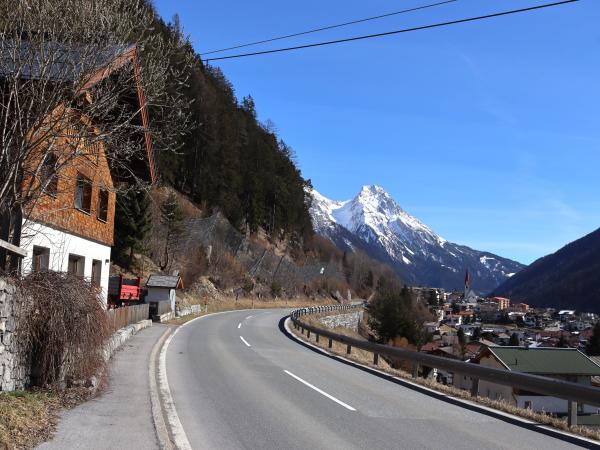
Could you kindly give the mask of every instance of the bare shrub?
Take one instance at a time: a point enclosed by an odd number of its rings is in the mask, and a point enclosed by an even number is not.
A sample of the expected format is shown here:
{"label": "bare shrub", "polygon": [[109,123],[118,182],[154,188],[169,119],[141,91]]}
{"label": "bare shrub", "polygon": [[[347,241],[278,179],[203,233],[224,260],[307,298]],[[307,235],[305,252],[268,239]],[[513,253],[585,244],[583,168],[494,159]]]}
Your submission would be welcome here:
{"label": "bare shrub", "polygon": [[103,346],[110,334],[110,330],[105,309],[97,288],[77,275],[49,272],[35,272],[24,278],[19,284],[20,308],[17,335],[31,363],[31,384],[57,388],[62,381],[87,379],[96,373],[105,364],[102,354]]}
{"label": "bare shrub", "polygon": [[197,282],[201,276],[207,274],[209,265],[205,247],[201,244],[189,248],[185,255],[180,255],[178,263],[182,266],[181,275],[185,286],[191,286]]}
{"label": "bare shrub", "polygon": [[223,252],[217,263],[212,267],[211,272],[212,272],[211,281],[216,279],[216,283],[221,288],[228,288],[234,286],[238,286],[244,282],[246,272],[244,268],[235,258],[230,252]]}

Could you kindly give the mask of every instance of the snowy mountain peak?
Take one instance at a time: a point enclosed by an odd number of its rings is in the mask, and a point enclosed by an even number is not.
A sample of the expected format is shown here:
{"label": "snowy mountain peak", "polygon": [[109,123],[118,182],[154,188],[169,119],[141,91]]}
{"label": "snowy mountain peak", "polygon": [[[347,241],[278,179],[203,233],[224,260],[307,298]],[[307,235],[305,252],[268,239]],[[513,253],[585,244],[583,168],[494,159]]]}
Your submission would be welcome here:
{"label": "snowy mountain peak", "polygon": [[[311,213],[316,232],[327,237],[346,250],[365,249],[375,257],[390,263],[394,266],[406,282],[434,286],[447,287],[446,279],[459,280],[467,268],[473,273],[491,272],[487,276],[496,285],[510,274],[520,270],[520,264],[486,253],[487,257],[482,259],[483,252],[478,252],[467,247],[449,243],[416,218],[403,210],[383,187],[375,185],[365,185],[353,199],[346,201],[331,200],[314,190],[311,193],[313,199]],[[496,264],[490,264],[493,258]],[[459,283],[454,288],[461,287]]]}

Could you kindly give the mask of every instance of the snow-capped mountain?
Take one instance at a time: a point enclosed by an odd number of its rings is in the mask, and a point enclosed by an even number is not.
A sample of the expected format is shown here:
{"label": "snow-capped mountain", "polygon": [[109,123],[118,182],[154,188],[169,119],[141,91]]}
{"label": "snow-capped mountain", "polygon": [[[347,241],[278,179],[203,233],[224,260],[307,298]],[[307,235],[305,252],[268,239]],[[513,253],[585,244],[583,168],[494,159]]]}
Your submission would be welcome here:
{"label": "snow-capped mountain", "polygon": [[471,273],[473,280],[473,287],[476,291],[489,292],[524,267],[520,263],[492,254],[449,242],[439,236],[423,223],[403,210],[395,200],[381,187],[373,185],[363,187],[356,197],[348,201],[338,201],[330,200],[313,189],[312,198],[311,214],[315,231],[333,241],[342,250],[362,250],[374,258],[390,264],[406,283],[452,289],[462,289],[466,269]]}

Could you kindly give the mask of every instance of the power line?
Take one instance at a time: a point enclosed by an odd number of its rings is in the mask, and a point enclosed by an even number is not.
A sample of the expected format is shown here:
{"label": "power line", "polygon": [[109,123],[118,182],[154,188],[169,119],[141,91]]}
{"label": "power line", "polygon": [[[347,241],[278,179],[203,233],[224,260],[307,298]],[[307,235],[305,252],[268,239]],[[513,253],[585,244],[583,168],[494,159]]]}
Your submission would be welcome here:
{"label": "power line", "polygon": [[402,14],[439,6],[455,2],[459,0],[447,0],[440,2],[403,10],[388,13],[376,16],[361,19],[334,25],[327,26],[287,35],[267,39],[216,50],[205,52],[201,52],[200,55],[207,55],[256,45],[290,38],[305,35],[342,27],[365,22]]}
{"label": "power line", "polygon": [[316,43],[284,48],[234,55],[205,59],[204,62],[231,59],[282,52],[329,45],[380,37],[422,30],[435,28],[497,17],[509,15],[551,7],[577,2],[580,0],[565,0],[562,1],[513,10],[456,20],[409,28],[387,32],[360,36],[350,38],[321,42]]}

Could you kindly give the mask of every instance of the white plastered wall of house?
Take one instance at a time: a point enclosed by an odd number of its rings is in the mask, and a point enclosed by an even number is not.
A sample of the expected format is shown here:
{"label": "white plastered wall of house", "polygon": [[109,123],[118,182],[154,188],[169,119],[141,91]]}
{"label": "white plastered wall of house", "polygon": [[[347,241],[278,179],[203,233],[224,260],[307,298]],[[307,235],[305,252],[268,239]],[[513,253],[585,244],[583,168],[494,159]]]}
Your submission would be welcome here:
{"label": "white plastered wall of house", "polygon": [[[568,411],[568,404],[567,400],[561,399],[554,397],[540,395],[538,396],[532,396],[520,395],[516,397],[517,406],[524,409],[529,408],[537,412],[558,413],[562,413],[566,414]],[[578,404],[578,412],[581,413],[597,414],[600,408],[594,406]]]}
{"label": "white plastered wall of house", "polygon": [[[514,396],[512,387],[498,384],[484,380],[480,380],[478,387],[478,395],[480,396],[487,397],[493,400],[497,400],[502,399],[511,404],[516,405],[516,400]],[[494,358],[490,356],[481,359],[480,364],[486,366],[501,369],[506,369],[503,365]]]}
{"label": "white plastered wall of house", "polygon": [[23,224],[21,247],[28,252],[22,264],[23,275],[29,274],[33,269],[34,259],[34,247],[49,249],[48,262],[48,268],[53,271],[66,272],[69,266],[69,255],[80,256],[83,267],[81,274],[88,279],[92,280],[92,272],[93,262],[96,261],[100,268],[100,286],[102,290],[102,295],[105,301],[107,300],[111,247],[58,230],[35,222],[28,221]]}

